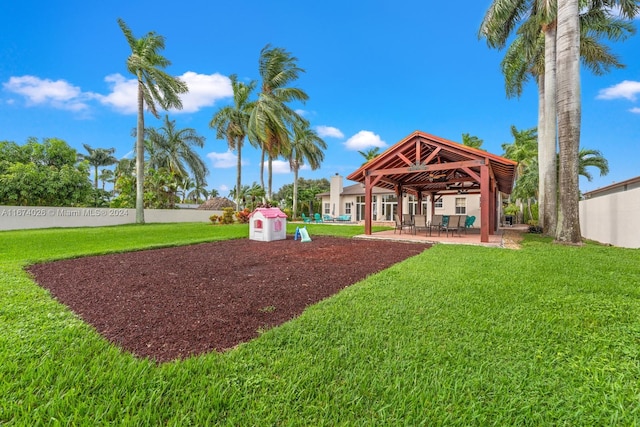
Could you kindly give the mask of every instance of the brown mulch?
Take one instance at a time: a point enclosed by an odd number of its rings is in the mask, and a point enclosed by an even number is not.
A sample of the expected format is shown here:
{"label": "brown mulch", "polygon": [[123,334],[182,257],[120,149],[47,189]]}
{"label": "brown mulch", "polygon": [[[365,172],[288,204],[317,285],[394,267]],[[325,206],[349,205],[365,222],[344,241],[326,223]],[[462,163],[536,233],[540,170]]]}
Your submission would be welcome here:
{"label": "brown mulch", "polygon": [[38,283],[111,342],[138,356],[164,362],[213,351],[222,351],[257,337],[261,331],[283,323],[301,314],[305,308],[372,274],[419,253],[430,246],[426,244],[317,236],[310,242],[301,243],[288,236],[286,240],[263,242],[244,239],[81,258],[34,265],[28,269]]}

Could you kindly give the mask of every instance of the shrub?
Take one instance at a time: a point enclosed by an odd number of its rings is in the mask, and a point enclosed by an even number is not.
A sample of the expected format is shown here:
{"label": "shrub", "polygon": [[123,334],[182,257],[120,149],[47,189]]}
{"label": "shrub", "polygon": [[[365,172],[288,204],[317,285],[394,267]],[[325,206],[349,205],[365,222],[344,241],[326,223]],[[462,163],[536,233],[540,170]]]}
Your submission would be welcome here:
{"label": "shrub", "polygon": [[543,228],[537,225],[530,225],[528,231],[529,233],[538,234],[542,234],[543,232]]}
{"label": "shrub", "polygon": [[219,221],[220,217],[218,215],[214,214],[215,215],[211,215],[209,218],[212,223],[215,224]]}
{"label": "shrub", "polygon": [[232,224],[236,221],[234,219],[234,215],[235,209],[232,207],[226,207],[221,210],[223,210],[223,214],[221,218],[220,217],[220,222],[223,224]]}
{"label": "shrub", "polygon": [[248,208],[245,208],[244,210],[236,212],[236,218],[239,223],[248,223],[249,221],[249,216],[251,212]]}

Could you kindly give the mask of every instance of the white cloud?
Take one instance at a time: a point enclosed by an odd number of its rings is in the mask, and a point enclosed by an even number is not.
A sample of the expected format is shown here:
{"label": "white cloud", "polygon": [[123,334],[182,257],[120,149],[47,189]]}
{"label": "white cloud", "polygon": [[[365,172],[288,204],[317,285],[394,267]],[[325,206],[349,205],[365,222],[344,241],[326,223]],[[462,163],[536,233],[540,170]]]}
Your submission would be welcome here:
{"label": "white cloud", "polygon": [[635,107],[629,110],[629,111],[636,114],[640,114],[640,107]]}
{"label": "white cloud", "polygon": [[[232,168],[237,166],[237,155],[230,151],[228,151],[223,153],[211,152],[205,156],[210,159],[214,168]],[[242,165],[246,164],[243,160]]]}
{"label": "white cloud", "polygon": [[193,113],[204,107],[210,107],[214,105],[216,101],[233,96],[233,90],[229,78],[217,73],[209,75],[195,73],[189,71],[178,77],[187,84],[190,91],[182,96],[183,109],[174,112]]}
{"label": "white cloud", "polygon": [[[284,174],[289,173],[291,172],[290,165],[288,161],[278,160],[273,160],[272,163],[272,170],[273,174]],[[268,163],[266,160],[264,163],[265,176],[268,169]]]}
{"label": "white cloud", "polygon": [[105,77],[105,81],[109,84],[112,92],[105,96],[101,95],[98,99],[104,104],[110,106],[119,112],[125,114],[135,114],[137,111],[137,81],[134,79],[128,79],[119,74],[112,74]]}
{"label": "white cloud", "polygon": [[316,128],[318,135],[323,138],[325,137],[340,138],[344,138],[344,134],[337,128],[329,126],[320,125],[316,127]]}
{"label": "white cloud", "polygon": [[638,94],[640,94],[640,82],[626,80],[618,84],[605,89],[600,90],[597,96],[597,99],[612,99],[623,98],[631,101],[635,101]]}
{"label": "white cloud", "polygon": [[224,184],[222,184],[218,187],[219,189],[220,194],[228,194],[229,190],[230,190],[228,186]]}
{"label": "white cloud", "polygon": [[[205,107],[213,106],[218,100],[233,96],[233,92],[229,78],[217,73],[209,75],[196,73],[189,71],[178,77],[187,84],[190,92],[181,95],[183,110],[171,110],[172,113],[191,113],[196,112]],[[137,80],[129,79],[119,74],[113,74],[106,77],[105,81],[111,85],[111,93],[105,96],[99,96],[101,102],[112,107],[123,114],[132,114],[137,112]]]}
{"label": "white cloud", "polygon": [[5,90],[24,96],[30,105],[47,105],[55,108],[73,111],[81,111],[89,109],[86,101],[95,97],[95,94],[82,92],[80,88],[62,80],[41,79],[34,76],[27,75],[18,77],[11,77],[8,82],[2,84]]}
{"label": "white cloud", "polygon": [[295,113],[302,117],[306,116],[309,113],[306,111],[301,109],[297,109],[296,108]]}
{"label": "white cloud", "polygon": [[353,150],[353,151],[366,149],[372,147],[379,147],[381,148],[387,145],[379,136],[370,131],[362,130],[356,134],[349,138],[344,144],[347,150]]}

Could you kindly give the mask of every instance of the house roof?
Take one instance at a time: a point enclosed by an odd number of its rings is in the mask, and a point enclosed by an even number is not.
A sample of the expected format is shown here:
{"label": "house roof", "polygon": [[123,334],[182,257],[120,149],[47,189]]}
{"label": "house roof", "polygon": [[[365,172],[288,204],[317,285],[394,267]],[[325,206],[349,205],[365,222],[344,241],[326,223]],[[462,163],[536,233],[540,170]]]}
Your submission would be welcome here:
{"label": "house roof", "polygon": [[617,191],[625,191],[629,187],[634,187],[640,185],[640,176],[638,176],[627,180],[611,184],[607,186],[603,187],[584,193],[583,196],[585,198],[589,198],[599,196],[599,195],[611,193]]}
{"label": "house roof", "polygon": [[480,167],[487,164],[500,192],[511,194],[517,162],[420,131],[415,131],[349,175],[346,178],[363,184],[368,173],[379,176],[375,186],[394,191],[400,185],[404,191],[415,194],[421,191],[430,192],[439,192],[449,190],[458,190],[472,192],[480,191]]}
{"label": "house roof", "polygon": [[248,216],[251,217],[257,213],[259,213],[265,218],[285,218],[288,216],[278,208],[277,207],[273,207],[271,208],[257,208]]}

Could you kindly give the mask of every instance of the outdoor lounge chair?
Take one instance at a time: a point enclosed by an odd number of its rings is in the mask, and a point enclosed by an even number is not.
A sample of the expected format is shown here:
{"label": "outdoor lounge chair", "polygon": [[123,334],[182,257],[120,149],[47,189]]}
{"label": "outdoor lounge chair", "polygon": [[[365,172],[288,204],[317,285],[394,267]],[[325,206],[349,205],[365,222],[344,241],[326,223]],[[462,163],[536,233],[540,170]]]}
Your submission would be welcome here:
{"label": "outdoor lounge chair", "polygon": [[429,235],[431,235],[433,229],[439,230],[438,231],[438,235],[440,235],[440,231],[442,227],[443,223],[443,215],[433,215],[433,216],[429,224]]}
{"label": "outdoor lounge chair", "polygon": [[454,231],[458,231],[458,235],[460,236],[460,220],[463,218],[459,215],[451,215],[445,225],[443,222],[442,231],[445,231],[447,238],[448,236],[448,232],[451,231],[452,233],[452,237]]}
{"label": "outdoor lounge chair", "polygon": [[416,215],[413,220],[414,234],[417,234],[418,230],[424,230],[426,235],[429,229],[427,222],[426,215]]}
{"label": "outdoor lounge chair", "polygon": [[315,222],[318,223],[322,223],[323,221],[323,220],[320,214],[319,213],[315,213],[314,216]]}
{"label": "outdoor lounge chair", "polygon": [[331,215],[325,214],[323,216],[323,221],[327,222],[331,222],[335,220]]}
{"label": "outdoor lounge chair", "polygon": [[468,228],[472,228],[475,221],[476,217],[472,215],[473,216],[468,216],[466,219],[464,226],[465,233]]}
{"label": "outdoor lounge chair", "polygon": [[311,218],[307,217],[304,213],[301,213],[301,217],[302,217],[304,223],[311,223]]}

